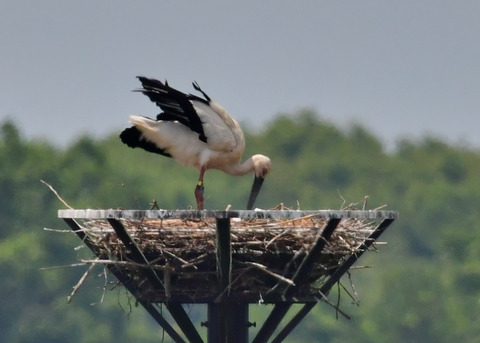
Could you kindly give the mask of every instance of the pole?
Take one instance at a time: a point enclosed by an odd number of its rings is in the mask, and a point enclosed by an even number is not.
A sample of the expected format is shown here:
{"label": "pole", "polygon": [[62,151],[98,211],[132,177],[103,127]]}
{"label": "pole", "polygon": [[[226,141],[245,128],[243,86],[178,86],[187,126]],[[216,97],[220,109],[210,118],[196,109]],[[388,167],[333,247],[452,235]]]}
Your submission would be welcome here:
{"label": "pole", "polygon": [[230,225],[230,219],[226,218],[216,218],[216,244],[217,266],[217,276],[219,287],[219,293],[224,294],[217,302],[208,303],[208,342],[212,343],[216,342],[235,343],[248,343],[248,303],[231,301],[228,297],[228,289],[231,281],[232,259]]}

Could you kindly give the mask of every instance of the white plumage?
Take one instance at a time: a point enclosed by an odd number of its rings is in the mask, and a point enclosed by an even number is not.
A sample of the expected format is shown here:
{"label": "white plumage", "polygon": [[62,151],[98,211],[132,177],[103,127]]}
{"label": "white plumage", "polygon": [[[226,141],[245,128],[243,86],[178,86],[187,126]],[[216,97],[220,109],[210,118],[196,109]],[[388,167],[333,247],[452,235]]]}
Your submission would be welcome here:
{"label": "white plumage", "polygon": [[140,91],[146,95],[164,111],[157,116],[156,120],[141,116],[130,116],[130,122],[133,126],[124,130],[120,135],[121,141],[133,148],[138,147],[173,158],[183,164],[195,166],[201,172],[195,190],[195,194],[198,209],[203,209],[203,179],[205,171],[209,169],[219,169],[230,175],[241,176],[253,171],[255,179],[246,209],[251,209],[265,177],[270,172],[271,164],[269,157],[258,154],[241,163],[241,159],[245,148],[245,142],[243,133],[239,125],[225,110],[221,105],[211,100],[195,82],[193,87],[204,95],[205,99],[189,94],[185,94],[157,80],[139,77],[143,87]]}

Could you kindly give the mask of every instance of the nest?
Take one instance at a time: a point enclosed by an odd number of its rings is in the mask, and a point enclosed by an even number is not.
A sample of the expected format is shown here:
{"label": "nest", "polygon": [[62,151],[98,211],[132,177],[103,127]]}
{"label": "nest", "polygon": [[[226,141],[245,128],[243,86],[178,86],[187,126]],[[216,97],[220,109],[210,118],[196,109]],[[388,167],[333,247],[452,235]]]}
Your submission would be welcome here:
{"label": "nest", "polygon": [[[314,260],[313,267],[306,280],[301,284],[294,284],[293,277],[300,264],[322,232],[328,220],[314,215],[300,218],[287,220],[261,219],[231,219],[231,249],[232,253],[231,278],[227,289],[220,289],[217,274],[216,239],[216,223],[214,218],[195,220],[172,219],[154,220],[120,220],[132,240],[144,255],[149,264],[139,264],[132,259],[131,252],[119,238],[106,220],[85,220],[82,224],[83,230],[93,243],[98,259],[88,262],[96,264],[102,263],[120,270],[132,284],[137,298],[143,301],[156,303],[169,301],[190,302],[210,302],[226,295],[248,302],[274,302],[283,297],[287,287],[294,286],[295,290],[293,298],[297,300],[311,301],[314,297],[318,298],[321,285],[331,273],[339,267],[344,260],[358,251],[364,241],[376,228],[375,223],[369,220],[352,218],[342,219],[318,257]],[[147,277],[147,270],[153,270],[159,278],[162,287],[154,287]]]}

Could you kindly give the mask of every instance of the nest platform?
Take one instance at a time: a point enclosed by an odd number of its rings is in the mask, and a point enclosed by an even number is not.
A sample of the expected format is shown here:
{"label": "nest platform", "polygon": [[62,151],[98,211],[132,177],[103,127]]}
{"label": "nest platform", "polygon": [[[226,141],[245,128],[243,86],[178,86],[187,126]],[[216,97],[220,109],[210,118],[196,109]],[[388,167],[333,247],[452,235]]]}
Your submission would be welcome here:
{"label": "nest platform", "polygon": [[[272,303],[289,307],[293,303],[313,304],[325,297],[331,288],[365,251],[374,249],[377,239],[399,214],[394,211],[325,210],[313,211],[273,210],[259,211],[133,210],[60,210],[59,214],[97,257],[91,263],[104,264],[147,310],[154,304],[169,304],[169,309],[176,321],[181,322],[184,315],[180,307],[173,304],[192,303],[223,304],[245,304],[252,303]],[[187,322],[184,332],[191,342],[196,336]],[[267,327],[259,332],[260,337],[268,331]]]}

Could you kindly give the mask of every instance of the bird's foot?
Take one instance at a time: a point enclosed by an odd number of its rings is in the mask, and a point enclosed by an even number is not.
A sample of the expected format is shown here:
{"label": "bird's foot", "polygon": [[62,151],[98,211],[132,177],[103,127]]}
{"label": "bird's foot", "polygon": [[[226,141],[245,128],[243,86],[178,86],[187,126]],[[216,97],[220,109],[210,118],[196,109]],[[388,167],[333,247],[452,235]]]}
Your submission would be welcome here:
{"label": "bird's foot", "polygon": [[149,203],[151,206],[150,210],[155,210],[153,209],[159,210],[159,207],[156,199],[154,199]]}

